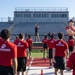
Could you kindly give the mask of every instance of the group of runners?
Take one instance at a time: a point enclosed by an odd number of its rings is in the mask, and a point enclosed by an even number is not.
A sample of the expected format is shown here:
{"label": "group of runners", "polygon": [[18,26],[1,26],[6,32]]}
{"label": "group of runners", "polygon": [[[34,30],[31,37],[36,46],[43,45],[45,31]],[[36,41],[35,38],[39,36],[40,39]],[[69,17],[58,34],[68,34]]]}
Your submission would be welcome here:
{"label": "group of runners", "polygon": [[[74,47],[75,43],[74,38],[75,33],[75,29],[74,22],[75,21],[71,20],[67,23],[70,24],[66,27],[66,31],[68,35],[68,40],[64,41],[63,38],[64,38],[64,34],[62,32],[58,33],[58,40],[54,38],[54,34],[50,35],[50,38],[48,39],[46,34],[45,37],[42,41],[43,45],[43,50],[44,48],[43,53],[43,58],[45,58],[45,51],[48,51],[48,53],[50,61],[50,66],[54,66],[55,70],[55,75],[59,75],[57,74],[59,69],[60,69],[60,74],[63,75],[64,75],[63,72],[65,69],[68,70],[74,69],[73,70],[73,75],[75,75],[75,58],[74,60],[75,52],[75,45]],[[68,62],[67,60],[68,58]]]}
{"label": "group of runners", "polygon": [[[16,38],[13,43],[10,42],[11,32],[7,29],[3,29],[0,34],[0,75],[20,75],[20,72],[22,72],[22,75],[25,75],[26,70],[27,54],[26,50],[29,48],[29,58],[30,58],[32,47],[33,39],[32,41],[31,35],[28,35],[28,37],[26,41],[24,38],[24,34],[22,33],[19,34]],[[50,62],[50,66],[54,66],[55,70],[55,75],[59,75],[57,74],[59,69],[60,69],[60,74],[63,75],[64,75],[63,73],[64,69],[69,70],[73,69],[73,75],[75,75],[75,58],[74,60],[75,52],[74,39],[75,31],[74,22],[75,21],[71,20],[67,23],[70,25],[66,27],[66,31],[69,36],[68,42],[66,42],[63,40],[64,36],[65,35],[61,32],[58,33],[58,39],[56,39],[54,38],[54,34],[50,35],[50,38],[48,39],[46,34],[45,37],[42,41],[43,45],[43,56],[44,54],[43,58],[45,58],[45,51],[47,48],[48,52],[49,56],[48,55]],[[65,61],[65,58],[68,58],[67,64]],[[65,68],[65,63],[66,63],[66,67]]]}

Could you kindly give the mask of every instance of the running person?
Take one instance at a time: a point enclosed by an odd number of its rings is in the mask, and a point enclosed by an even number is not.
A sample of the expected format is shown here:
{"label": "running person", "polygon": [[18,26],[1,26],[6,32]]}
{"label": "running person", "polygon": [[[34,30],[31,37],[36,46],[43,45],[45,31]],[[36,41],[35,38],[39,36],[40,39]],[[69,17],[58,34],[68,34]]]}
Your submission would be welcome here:
{"label": "running person", "polygon": [[33,43],[33,38],[32,40],[31,35],[28,35],[28,36],[27,40],[26,40],[28,44],[29,52],[28,53],[30,59],[31,56],[32,47]]}
{"label": "running person", "polygon": [[74,41],[73,36],[69,36],[68,44],[69,46],[69,57],[73,51],[74,43]]}
{"label": "running person", "polygon": [[19,40],[15,43],[17,46],[17,55],[18,59],[17,57],[18,61],[18,74],[16,75],[20,75],[20,72],[22,72],[22,75],[25,75],[26,67],[26,59],[27,61],[26,56],[26,49],[28,48],[28,44],[24,39],[24,34],[20,33],[19,36]]}
{"label": "running person", "polygon": [[[17,75],[17,46],[9,41],[10,39],[11,34],[9,30],[7,29],[3,29],[1,32],[1,36],[2,40],[0,40],[0,75]],[[13,67],[12,68],[12,66],[13,66]]]}
{"label": "running person", "polygon": [[47,49],[48,51],[48,40],[47,35],[44,35],[44,39],[42,40],[43,46],[43,57],[44,59],[46,54],[45,53]]}
{"label": "running person", "polygon": [[54,38],[54,35],[49,36],[52,38],[50,39],[49,39],[48,43],[49,53],[50,65],[51,67],[52,63],[51,65],[51,60],[53,57],[53,51],[54,45],[56,41]]}
{"label": "running person", "polygon": [[35,25],[35,40],[37,43],[37,40],[40,41],[39,34],[39,25]]}
{"label": "running person", "polygon": [[55,75],[59,75],[57,73],[60,68],[60,71],[61,75],[63,75],[63,71],[65,68],[65,62],[64,57],[65,59],[65,52],[68,56],[68,45],[64,40],[63,42],[63,37],[64,37],[63,33],[58,33],[58,38],[60,39],[56,41],[55,44],[55,48],[53,50],[53,55],[54,65],[55,71]]}

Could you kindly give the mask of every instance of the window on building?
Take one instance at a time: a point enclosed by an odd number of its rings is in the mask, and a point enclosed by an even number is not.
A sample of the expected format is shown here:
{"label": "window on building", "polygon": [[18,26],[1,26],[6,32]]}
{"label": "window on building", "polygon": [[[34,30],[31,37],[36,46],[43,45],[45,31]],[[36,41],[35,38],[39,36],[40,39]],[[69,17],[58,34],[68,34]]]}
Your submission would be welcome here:
{"label": "window on building", "polygon": [[35,18],[35,14],[33,14],[33,18]]}
{"label": "window on building", "polygon": [[17,14],[18,19],[19,18],[19,14]]}
{"label": "window on building", "polygon": [[18,17],[16,13],[15,15],[16,19]]}
{"label": "window on building", "polygon": [[51,14],[51,18],[56,18],[57,14]]}
{"label": "window on building", "polygon": [[53,18],[53,14],[51,14],[51,18]]}
{"label": "window on building", "polygon": [[31,18],[31,14],[24,14],[24,18]]}
{"label": "window on building", "polygon": [[33,14],[34,19],[35,18],[39,18],[39,14]]}
{"label": "window on building", "polygon": [[67,14],[51,14],[51,18],[67,18]]}
{"label": "window on building", "polygon": [[47,14],[42,14],[42,18],[48,18],[49,15]]}
{"label": "window on building", "polygon": [[24,19],[26,16],[26,14],[24,14]]}
{"label": "window on building", "polygon": [[28,18],[28,14],[26,14],[26,18]]}
{"label": "window on building", "polygon": [[41,18],[41,14],[38,14],[39,18]]}
{"label": "window on building", "polygon": [[19,18],[22,18],[22,14],[17,14],[18,19]]}
{"label": "window on building", "polygon": [[67,18],[67,14],[62,14],[62,18]]}
{"label": "window on building", "polygon": [[49,15],[48,14],[44,14],[38,13],[40,14],[33,14],[33,18],[48,18]]}
{"label": "window on building", "polygon": [[29,14],[29,18],[31,18],[31,14]]}

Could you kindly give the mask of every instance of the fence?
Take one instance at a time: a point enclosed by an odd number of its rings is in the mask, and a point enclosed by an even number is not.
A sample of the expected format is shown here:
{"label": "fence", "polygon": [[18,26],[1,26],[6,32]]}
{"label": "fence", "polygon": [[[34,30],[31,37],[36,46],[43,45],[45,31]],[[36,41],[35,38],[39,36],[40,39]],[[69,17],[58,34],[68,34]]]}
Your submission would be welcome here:
{"label": "fence", "polygon": [[[14,41],[17,35],[18,37],[18,34],[12,34],[11,37],[11,41]],[[40,39],[40,43],[44,37],[44,35],[39,35]],[[68,35],[64,35],[64,40],[67,41],[68,39]],[[35,41],[35,35],[31,35],[31,36],[33,40],[34,43]],[[58,36],[56,34],[54,38],[57,39],[58,39]],[[25,39],[27,39],[27,34],[25,34]]]}

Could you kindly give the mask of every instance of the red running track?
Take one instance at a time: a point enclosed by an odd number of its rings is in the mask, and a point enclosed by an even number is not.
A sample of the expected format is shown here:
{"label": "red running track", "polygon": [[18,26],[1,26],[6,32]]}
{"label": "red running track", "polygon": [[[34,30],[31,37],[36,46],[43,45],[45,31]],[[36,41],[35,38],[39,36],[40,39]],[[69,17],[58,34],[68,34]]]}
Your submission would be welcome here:
{"label": "red running track", "polygon": [[[48,58],[42,59],[44,58],[34,58],[32,62],[31,67],[49,67],[50,65],[49,59]],[[27,62],[27,66],[29,66],[32,59],[28,59]],[[67,57],[66,63],[67,63],[68,59]]]}
{"label": "red running track", "polygon": [[[49,67],[50,65],[49,59],[45,58],[46,59],[40,58],[34,58],[32,62],[31,67]],[[32,59],[28,59],[27,61],[27,65],[28,67]]]}

